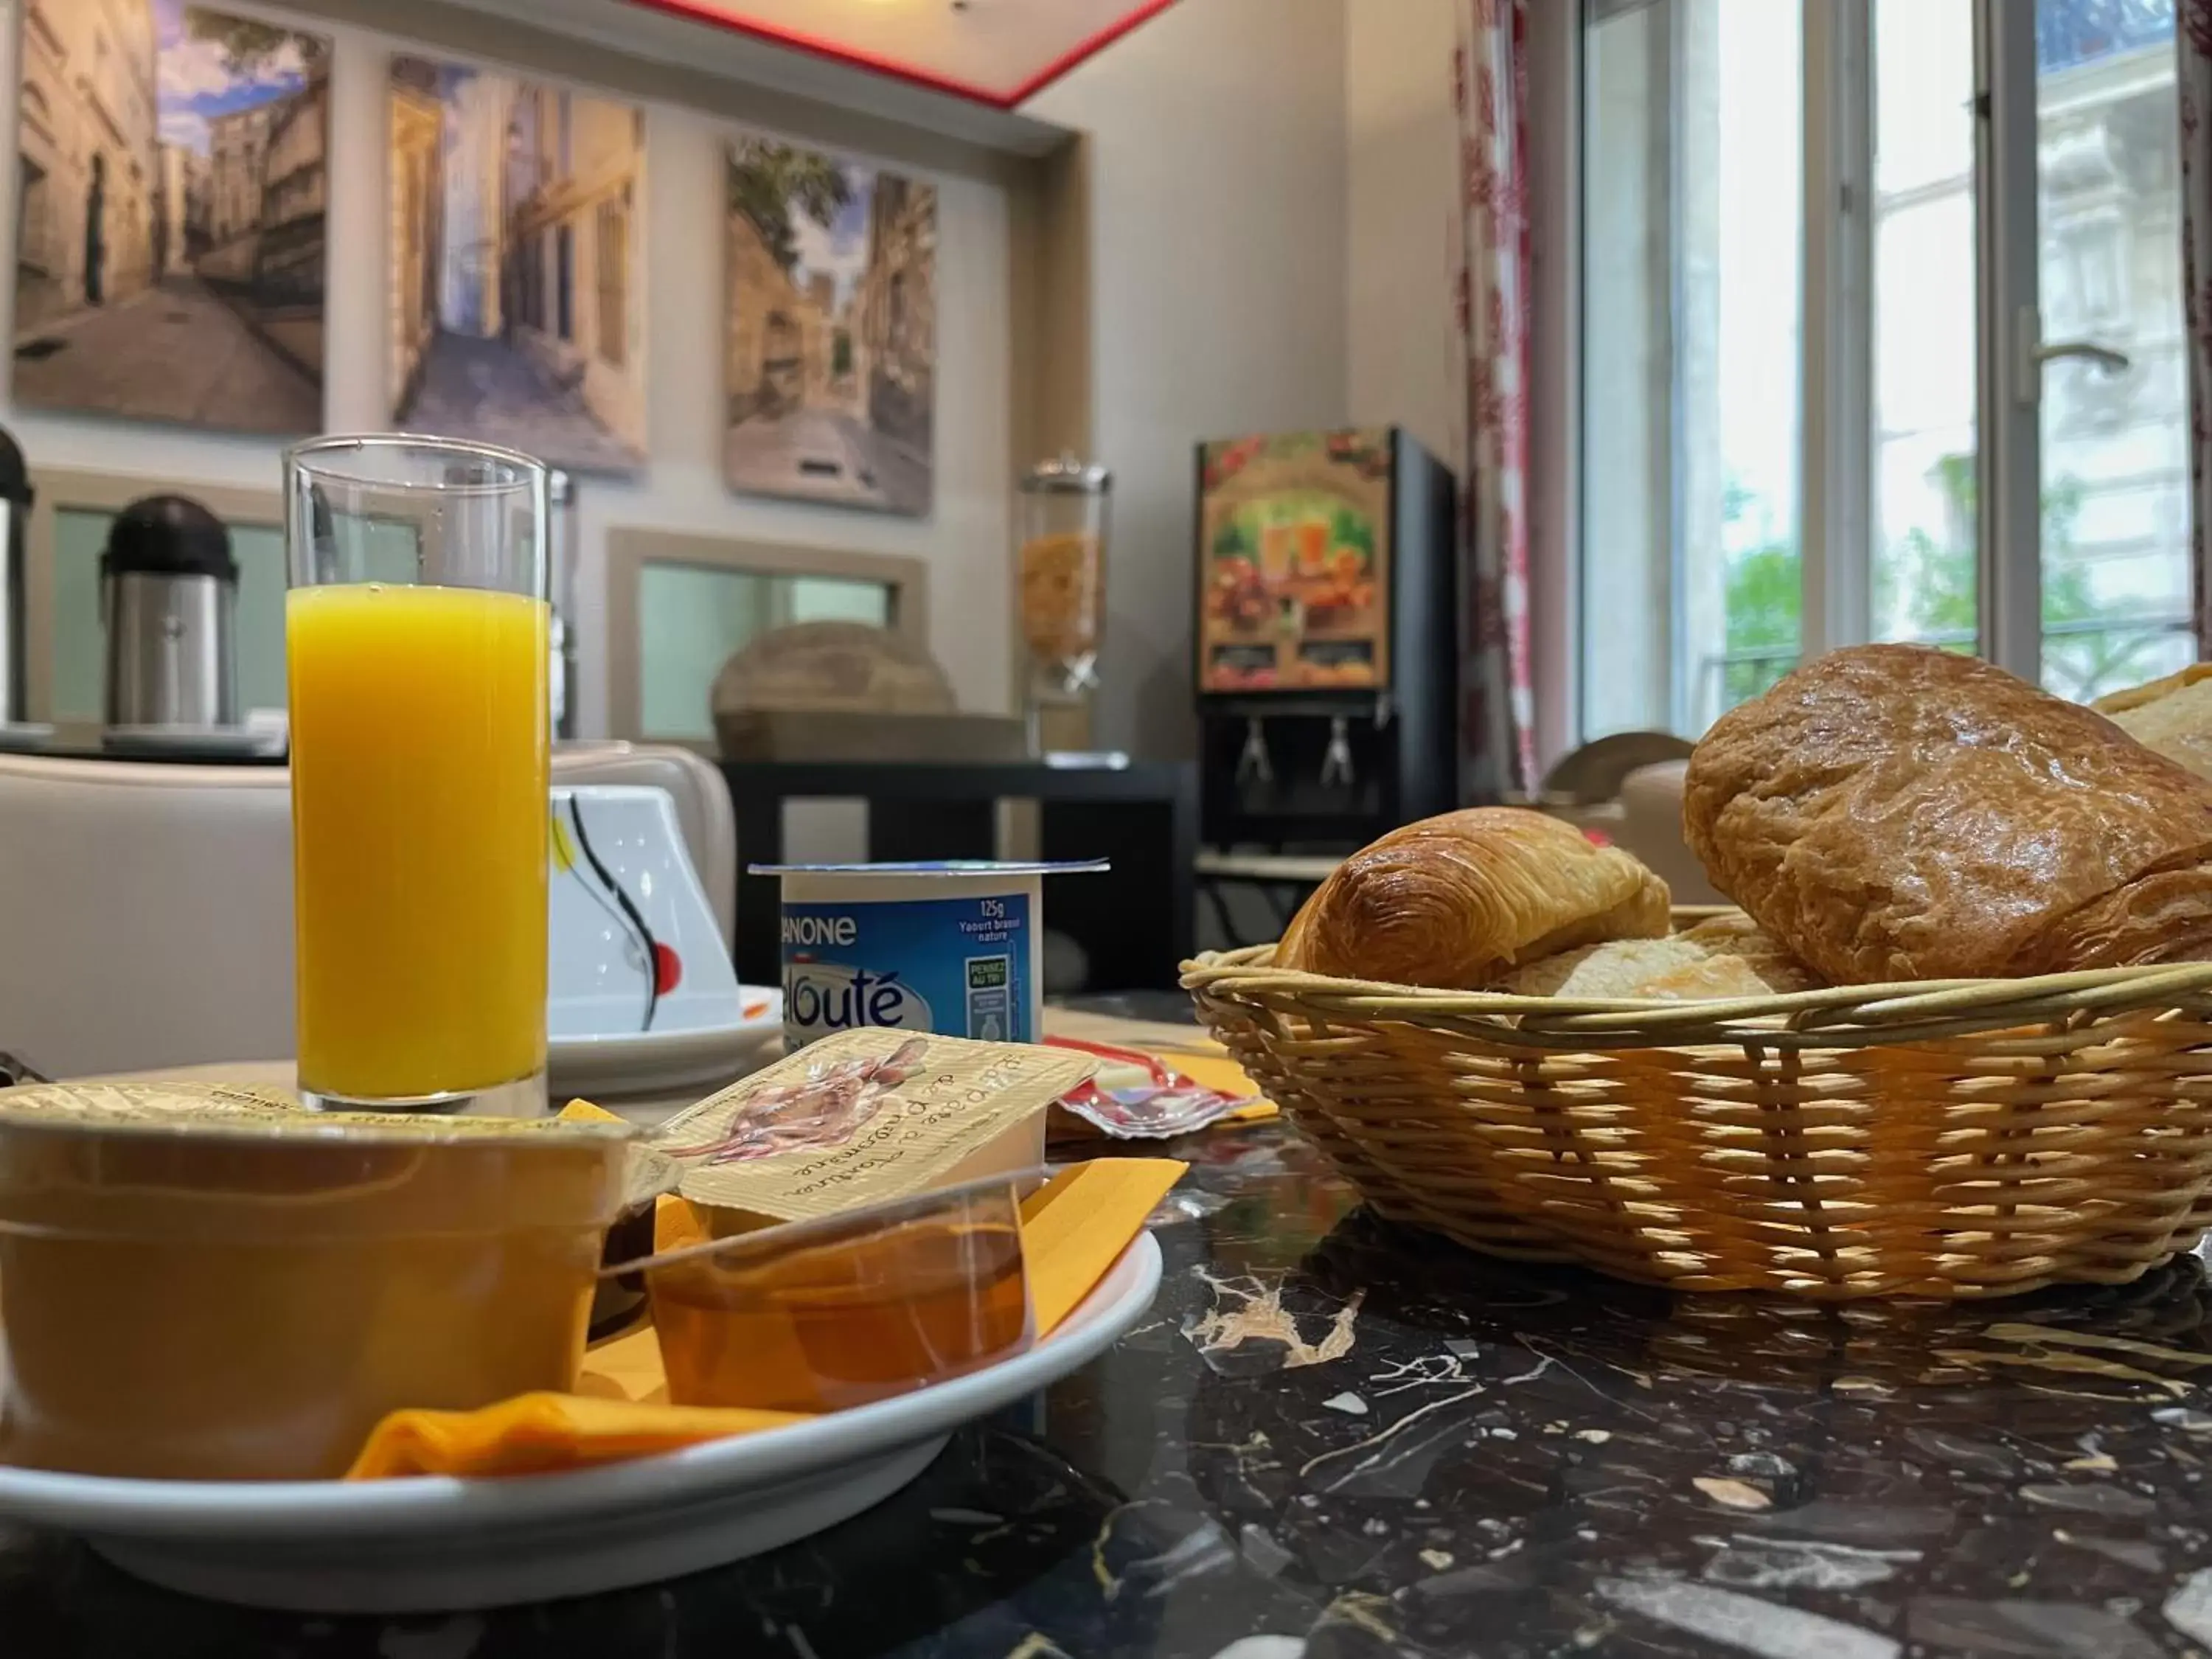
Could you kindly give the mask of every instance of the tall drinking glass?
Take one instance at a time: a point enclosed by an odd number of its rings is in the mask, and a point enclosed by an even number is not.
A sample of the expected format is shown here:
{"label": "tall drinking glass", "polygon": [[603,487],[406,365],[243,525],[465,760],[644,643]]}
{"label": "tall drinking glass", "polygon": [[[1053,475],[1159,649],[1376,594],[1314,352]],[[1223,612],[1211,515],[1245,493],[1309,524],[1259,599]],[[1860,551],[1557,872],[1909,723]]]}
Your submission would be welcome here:
{"label": "tall drinking glass", "polygon": [[399,436],[327,437],[293,447],[283,457],[289,587],[286,618],[294,832],[298,1057],[301,1091],[314,1107],[531,1115],[544,1110],[549,748],[548,470],[521,453],[454,441]]}

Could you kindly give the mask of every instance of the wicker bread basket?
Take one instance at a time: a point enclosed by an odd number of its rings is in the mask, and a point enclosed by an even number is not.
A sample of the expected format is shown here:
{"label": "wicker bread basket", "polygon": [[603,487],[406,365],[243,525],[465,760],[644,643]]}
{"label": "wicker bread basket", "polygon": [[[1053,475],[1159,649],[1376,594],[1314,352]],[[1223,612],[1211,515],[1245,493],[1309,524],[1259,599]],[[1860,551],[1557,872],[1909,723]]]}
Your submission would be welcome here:
{"label": "wicker bread basket", "polygon": [[1767,1290],[1821,1301],[1888,1296],[1991,1297],[2064,1282],[2124,1283],[2196,1243],[2212,1224],[2212,963],[2100,970],[2027,979],[1849,987],[1723,1002],[1602,1001],[1416,989],[1278,969],[1268,945],[1187,962],[1182,978],[1207,1026],[1383,1216],[1430,1228],[1480,1251],[1525,1260],[1578,1262],[1619,1277],[1685,1291]]}

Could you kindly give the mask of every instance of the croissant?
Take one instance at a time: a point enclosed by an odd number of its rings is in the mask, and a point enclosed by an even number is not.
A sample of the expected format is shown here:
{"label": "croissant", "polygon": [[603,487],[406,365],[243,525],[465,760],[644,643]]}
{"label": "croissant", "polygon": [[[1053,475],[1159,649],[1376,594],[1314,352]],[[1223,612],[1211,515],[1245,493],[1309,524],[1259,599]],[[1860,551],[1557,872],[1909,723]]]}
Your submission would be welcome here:
{"label": "croissant", "polygon": [[1684,833],[1715,884],[1796,957],[1835,983],[1954,977],[2000,977],[2212,956],[2212,784],[2139,744],[2106,718],[1972,659],[1912,646],[1860,646],[1827,653],[1723,717],[1695,750],[1685,777]]}
{"label": "croissant", "polygon": [[1317,973],[1436,988],[1470,988],[1485,985],[1522,963],[1587,944],[1626,938],[1656,938],[1668,930],[1669,896],[1666,884],[1628,854],[1594,845],[1572,826],[1534,811],[1488,806],[1443,814],[1390,832],[1340,865],[1301,908],[1276,951],[1277,964]]}

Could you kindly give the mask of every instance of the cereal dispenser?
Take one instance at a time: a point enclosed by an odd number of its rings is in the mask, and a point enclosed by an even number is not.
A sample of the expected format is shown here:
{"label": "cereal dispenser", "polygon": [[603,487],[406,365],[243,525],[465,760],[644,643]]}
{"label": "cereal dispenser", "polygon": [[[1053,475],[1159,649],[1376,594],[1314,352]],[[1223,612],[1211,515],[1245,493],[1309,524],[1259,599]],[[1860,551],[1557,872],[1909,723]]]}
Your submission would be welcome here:
{"label": "cereal dispenser", "polygon": [[1042,752],[1071,726],[1081,729],[1088,696],[1097,687],[1096,662],[1101,642],[1105,603],[1105,556],[1111,477],[1105,468],[1064,453],[1032,468],[1019,483],[1017,507],[1018,609],[1021,629],[1030,662],[1026,706],[1032,752]]}

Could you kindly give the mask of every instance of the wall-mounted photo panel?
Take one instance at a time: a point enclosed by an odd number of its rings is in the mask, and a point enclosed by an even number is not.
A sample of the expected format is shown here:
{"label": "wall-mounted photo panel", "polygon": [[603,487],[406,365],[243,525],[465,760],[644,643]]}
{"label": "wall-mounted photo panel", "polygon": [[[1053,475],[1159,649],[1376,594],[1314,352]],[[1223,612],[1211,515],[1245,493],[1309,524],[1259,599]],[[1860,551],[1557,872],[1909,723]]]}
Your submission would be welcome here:
{"label": "wall-mounted photo panel", "polygon": [[48,0],[25,11],[21,42],[13,391],[17,404],[247,432],[300,434],[321,428],[330,40],[264,21],[164,0]]}
{"label": "wall-mounted photo panel", "polygon": [[921,515],[932,503],[935,327],[935,187],[858,162],[750,137],[732,144],[727,174],[726,477],[732,489]]}
{"label": "wall-mounted photo panel", "polygon": [[460,64],[397,56],[389,74],[392,211],[389,368],[394,425],[410,430],[501,444],[574,470],[630,472],[644,460],[646,428],[642,210],[643,112],[635,106]]}

